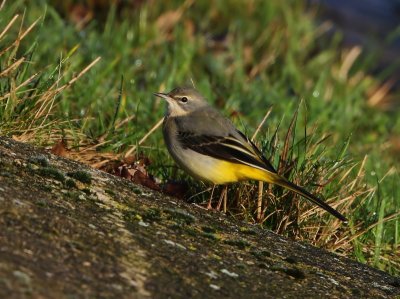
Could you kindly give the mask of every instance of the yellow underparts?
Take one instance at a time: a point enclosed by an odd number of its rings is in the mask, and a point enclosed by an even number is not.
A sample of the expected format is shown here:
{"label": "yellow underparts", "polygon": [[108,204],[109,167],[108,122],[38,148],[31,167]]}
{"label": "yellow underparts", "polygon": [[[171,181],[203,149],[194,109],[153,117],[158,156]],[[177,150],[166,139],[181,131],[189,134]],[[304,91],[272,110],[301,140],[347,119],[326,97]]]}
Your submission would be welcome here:
{"label": "yellow underparts", "polygon": [[251,167],[246,165],[233,163],[225,161],[220,161],[212,166],[215,169],[208,174],[209,176],[207,179],[215,184],[222,184],[231,182],[235,182],[245,180],[253,180],[270,182],[274,182],[274,174],[263,170]]}

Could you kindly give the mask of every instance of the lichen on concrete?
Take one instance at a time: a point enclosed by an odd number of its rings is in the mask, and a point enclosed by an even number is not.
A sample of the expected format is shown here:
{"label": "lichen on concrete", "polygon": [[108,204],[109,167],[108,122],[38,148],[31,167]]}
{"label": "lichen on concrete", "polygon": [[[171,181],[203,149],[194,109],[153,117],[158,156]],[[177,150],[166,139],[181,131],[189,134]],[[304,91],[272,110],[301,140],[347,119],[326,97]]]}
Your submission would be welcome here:
{"label": "lichen on concrete", "polygon": [[252,298],[379,298],[395,297],[400,294],[399,279],[372,268],[307,245],[294,242],[255,226],[237,222],[233,219],[216,212],[211,212],[150,190],[72,161],[54,156],[42,150],[4,138],[0,138],[0,298],[42,297],[47,298]]}

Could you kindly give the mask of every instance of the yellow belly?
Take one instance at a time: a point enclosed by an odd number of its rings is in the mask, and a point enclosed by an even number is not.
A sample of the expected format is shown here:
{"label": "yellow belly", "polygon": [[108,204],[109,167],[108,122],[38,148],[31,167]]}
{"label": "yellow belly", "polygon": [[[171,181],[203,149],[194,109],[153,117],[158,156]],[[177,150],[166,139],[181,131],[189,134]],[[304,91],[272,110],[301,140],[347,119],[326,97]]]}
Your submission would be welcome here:
{"label": "yellow belly", "polygon": [[219,161],[215,160],[212,163],[197,165],[197,167],[190,167],[190,169],[185,168],[191,175],[203,181],[208,181],[214,184],[223,184],[240,181],[247,180],[269,181],[268,178],[268,172],[255,168],[241,164],[233,163],[225,161]]}
{"label": "yellow belly", "polygon": [[233,163],[225,161],[221,161],[215,166],[216,168],[215,174],[213,177],[212,182],[216,184],[222,184],[230,182],[235,182],[245,180],[255,180],[262,181],[266,180],[267,172],[256,168],[251,167],[246,165]]}
{"label": "yellow belly", "polygon": [[178,165],[179,165],[191,175],[199,180],[206,181],[216,184],[223,184],[232,182],[236,182],[244,180],[256,180],[260,181],[273,182],[273,174],[263,170],[242,164],[220,160],[189,150],[185,150],[173,156]]}

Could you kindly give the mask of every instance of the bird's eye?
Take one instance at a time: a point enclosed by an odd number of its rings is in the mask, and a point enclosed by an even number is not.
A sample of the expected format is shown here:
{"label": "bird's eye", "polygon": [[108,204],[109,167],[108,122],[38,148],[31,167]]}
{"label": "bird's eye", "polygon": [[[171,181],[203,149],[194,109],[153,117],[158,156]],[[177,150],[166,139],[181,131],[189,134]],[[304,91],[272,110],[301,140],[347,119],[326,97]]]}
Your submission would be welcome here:
{"label": "bird's eye", "polygon": [[183,103],[184,103],[188,102],[188,98],[187,97],[183,97],[179,100]]}

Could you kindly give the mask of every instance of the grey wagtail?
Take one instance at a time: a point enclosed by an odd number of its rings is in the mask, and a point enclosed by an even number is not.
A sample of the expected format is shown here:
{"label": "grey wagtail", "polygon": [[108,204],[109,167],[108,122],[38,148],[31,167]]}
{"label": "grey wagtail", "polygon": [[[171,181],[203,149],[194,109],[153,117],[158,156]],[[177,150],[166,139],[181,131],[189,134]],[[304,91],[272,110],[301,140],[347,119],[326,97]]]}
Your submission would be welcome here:
{"label": "grey wagtail", "polygon": [[247,180],[256,180],[274,184],[287,188],[306,198],[342,221],[348,222],[344,216],[317,197],[279,175],[272,165],[262,154],[252,141],[248,139],[245,135],[235,128],[231,121],[226,118],[210,105],[199,92],[191,88],[177,88],[168,93],[154,93],[167,101],[167,109],[163,124],[163,133],[167,149],[177,164],[195,178],[215,184],[222,184]]}

